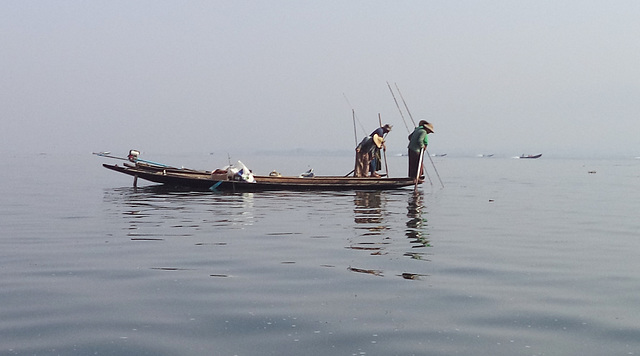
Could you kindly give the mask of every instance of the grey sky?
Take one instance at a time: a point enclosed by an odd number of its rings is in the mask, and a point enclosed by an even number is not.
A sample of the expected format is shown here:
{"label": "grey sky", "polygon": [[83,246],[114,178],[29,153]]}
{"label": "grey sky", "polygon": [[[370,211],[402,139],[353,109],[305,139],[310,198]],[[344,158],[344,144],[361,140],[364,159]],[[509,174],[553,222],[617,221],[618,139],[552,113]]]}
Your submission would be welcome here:
{"label": "grey sky", "polygon": [[4,1],[0,2],[1,141],[3,151],[49,152],[110,150],[122,154],[132,147],[147,152],[198,152],[309,149],[352,150],[354,139],[350,102],[366,132],[358,126],[358,138],[377,128],[377,115],[394,126],[388,145],[391,150],[405,151],[407,132],[385,82],[397,83],[416,121],[424,118],[434,123],[436,132],[431,138],[430,152],[470,154],[481,153],[609,154],[640,156],[640,2],[636,1],[262,1]]}

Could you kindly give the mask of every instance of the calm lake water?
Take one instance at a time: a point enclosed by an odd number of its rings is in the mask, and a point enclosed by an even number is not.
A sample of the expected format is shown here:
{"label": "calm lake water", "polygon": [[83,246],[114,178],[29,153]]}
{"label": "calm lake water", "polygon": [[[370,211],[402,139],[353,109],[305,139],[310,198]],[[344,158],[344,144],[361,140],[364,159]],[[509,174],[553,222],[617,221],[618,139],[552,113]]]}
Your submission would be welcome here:
{"label": "calm lake water", "polygon": [[[411,189],[377,192],[276,192],[244,194],[172,192],[152,187],[132,188],[132,178],[103,169],[100,164],[112,161],[90,155],[69,157],[42,155],[2,157],[1,167],[0,244],[0,355],[640,355],[640,160],[592,160],[437,157],[434,162],[446,187],[442,188],[431,169],[432,186],[424,183],[417,194]],[[354,164],[351,157],[289,157],[268,156],[242,160],[258,174],[274,170],[297,175],[312,166],[318,174],[346,174]],[[209,156],[163,156],[145,158],[203,169],[216,168]],[[394,175],[406,175],[406,157],[388,157]]]}

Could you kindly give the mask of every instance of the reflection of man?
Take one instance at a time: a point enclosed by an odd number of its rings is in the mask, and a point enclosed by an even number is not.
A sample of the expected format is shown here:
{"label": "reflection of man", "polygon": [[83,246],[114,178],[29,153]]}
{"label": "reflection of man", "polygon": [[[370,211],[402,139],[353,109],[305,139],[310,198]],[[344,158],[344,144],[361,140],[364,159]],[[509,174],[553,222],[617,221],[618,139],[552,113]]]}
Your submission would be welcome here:
{"label": "reflection of man", "polygon": [[419,176],[423,176],[423,169],[421,159],[420,161],[422,150],[426,150],[428,143],[428,134],[433,132],[433,125],[424,120],[421,120],[416,128],[409,136],[408,154],[409,160],[408,173],[409,177],[415,179]]}
{"label": "reflection of man", "polygon": [[361,224],[372,223],[378,223],[382,222],[381,201],[381,192],[379,191],[370,192],[360,191],[356,191],[355,200],[354,202],[356,206],[354,210],[355,216],[355,222]]}
{"label": "reflection of man", "polygon": [[425,235],[424,230],[426,221],[423,217],[423,196],[421,192],[415,192],[409,199],[407,209],[407,216],[409,219],[406,224],[407,228],[406,233],[407,237],[411,239],[411,243],[418,244],[416,247],[425,247],[430,246],[429,241]]}
{"label": "reflection of man", "polygon": [[[384,232],[389,228],[385,224],[382,205],[383,199],[382,191],[356,191],[354,199],[355,206],[354,210],[356,226],[356,229],[362,231],[357,238],[352,239],[349,248],[355,250],[360,250],[365,251],[372,255],[380,255],[385,254],[386,239]],[[349,269],[358,272],[370,273],[376,275],[382,275],[382,271],[359,269]],[[382,240],[376,242],[376,239]]]}

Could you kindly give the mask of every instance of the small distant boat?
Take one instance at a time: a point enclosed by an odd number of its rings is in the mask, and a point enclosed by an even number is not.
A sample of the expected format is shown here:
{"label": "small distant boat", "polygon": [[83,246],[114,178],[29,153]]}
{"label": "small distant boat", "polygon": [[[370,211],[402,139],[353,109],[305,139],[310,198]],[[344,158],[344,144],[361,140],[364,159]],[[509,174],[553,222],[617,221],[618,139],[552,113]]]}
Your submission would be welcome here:
{"label": "small distant boat", "polygon": [[443,154],[431,154],[432,157],[445,157],[448,155],[445,153]]}
{"label": "small distant boat", "polygon": [[531,155],[526,155],[524,154],[519,157],[521,159],[536,159],[541,157],[542,155],[543,154]]}

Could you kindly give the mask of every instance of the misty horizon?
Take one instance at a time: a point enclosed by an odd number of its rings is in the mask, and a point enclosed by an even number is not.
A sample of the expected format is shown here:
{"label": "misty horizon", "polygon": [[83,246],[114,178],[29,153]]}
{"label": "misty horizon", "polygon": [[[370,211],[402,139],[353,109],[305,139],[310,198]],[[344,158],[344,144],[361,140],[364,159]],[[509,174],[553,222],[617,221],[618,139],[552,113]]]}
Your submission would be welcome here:
{"label": "misty horizon", "polygon": [[[392,152],[404,152],[414,122],[425,119],[433,123],[436,131],[430,137],[430,152],[457,155],[497,154],[506,156],[541,153],[545,156],[640,157],[640,100],[640,42],[640,3],[629,1],[573,1],[473,2],[311,1],[237,2],[233,1],[45,2],[4,1],[0,4],[3,56],[0,61],[3,80],[1,145],[4,152],[126,151],[133,148],[149,152],[284,152],[298,149],[352,151],[357,141],[377,128],[380,120],[395,126],[387,140]],[[397,97],[404,121],[386,84],[400,89],[406,105]],[[357,116],[355,136],[352,112]]]}

